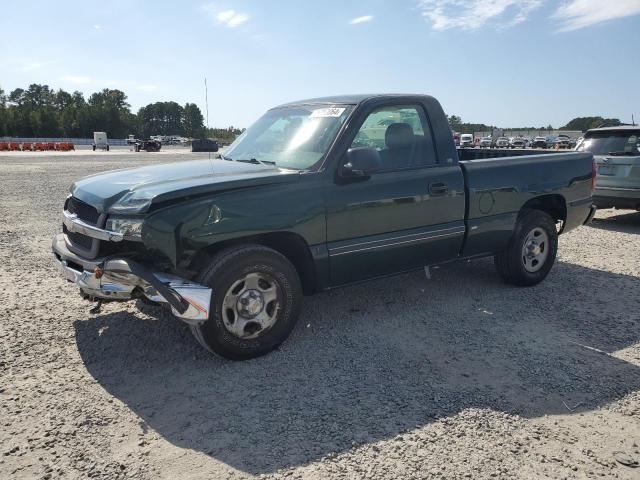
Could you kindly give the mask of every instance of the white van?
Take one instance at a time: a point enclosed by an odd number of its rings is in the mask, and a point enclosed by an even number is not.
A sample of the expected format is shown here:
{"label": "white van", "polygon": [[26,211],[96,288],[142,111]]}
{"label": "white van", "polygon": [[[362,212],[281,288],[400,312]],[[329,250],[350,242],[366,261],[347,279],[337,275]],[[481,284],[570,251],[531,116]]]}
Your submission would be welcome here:
{"label": "white van", "polygon": [[108,151],[109,151],[109,146],[106,132],[94,132],[94,140],[92,145],[93,151],[94,151],[98,148]]}
{"label": "white van", "polygon": [[473,148],[474,146],[474,139],[472,134],[462,134],[460,137],[460,147],[463,148]]}

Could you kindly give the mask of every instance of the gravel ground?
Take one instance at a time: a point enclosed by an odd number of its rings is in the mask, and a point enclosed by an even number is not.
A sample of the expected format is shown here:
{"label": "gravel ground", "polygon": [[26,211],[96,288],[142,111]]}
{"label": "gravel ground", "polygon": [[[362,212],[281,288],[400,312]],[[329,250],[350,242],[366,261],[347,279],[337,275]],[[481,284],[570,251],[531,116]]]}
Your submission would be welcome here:
{"label": "gravel ground", "polygon": [[559,259],[546,282],[524,290],[502,284],[488,259],[433,268],[431,281],[418,272],[306,298],[303,315],[293,335],[280,350],[260,359],[234,363],[212,356],[198,346],[185,325],[156,308],[110,303],[94,316],[74,288],[56,275],[50,256],[51,237],[60,230],[60,210],[70,184],[75,178],[105,170],[194,157],[177,150],[155,154],[77,153],[50,158],[47,154],[4,155],[0,160],[0,478],[169,478],[477,478],[640,478],[640,468],[628,468],[615,460],[618,451],[640,462],[640,212],[599,211],[593,224],[561,237]]}

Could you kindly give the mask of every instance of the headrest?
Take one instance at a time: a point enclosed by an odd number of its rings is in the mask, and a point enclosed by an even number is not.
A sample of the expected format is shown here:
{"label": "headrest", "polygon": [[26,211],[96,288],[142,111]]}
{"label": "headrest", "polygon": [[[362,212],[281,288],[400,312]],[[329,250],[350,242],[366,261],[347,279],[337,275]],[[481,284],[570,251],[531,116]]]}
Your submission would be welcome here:
{"label": "headrest", "polygon": [[414,136],[412,127],[406,123],[394,123],[389,125],[385,133],[385,144],[389,149],[406,148],[413,146]]}

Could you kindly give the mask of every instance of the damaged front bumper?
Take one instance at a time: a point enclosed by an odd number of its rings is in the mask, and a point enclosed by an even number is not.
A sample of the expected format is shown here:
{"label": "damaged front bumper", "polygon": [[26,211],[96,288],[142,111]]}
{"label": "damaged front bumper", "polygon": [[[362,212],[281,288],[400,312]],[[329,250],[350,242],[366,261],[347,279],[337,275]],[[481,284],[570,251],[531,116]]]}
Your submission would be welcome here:
{"label": "damaged front bumper", "polygon": [[68,250],[63,233],[54,237],[52,248],[55,262],[64,278],[78,285],[83,296],[100,300],[123,301],[144,297],[152,301],[166,303],[170,305],[174,315],[188,323],[196,325],[201,324],[208,319],[212,292],[210,288],[167,273],[151,271],[139,263],[127,258],[110,257],[87,260]]}

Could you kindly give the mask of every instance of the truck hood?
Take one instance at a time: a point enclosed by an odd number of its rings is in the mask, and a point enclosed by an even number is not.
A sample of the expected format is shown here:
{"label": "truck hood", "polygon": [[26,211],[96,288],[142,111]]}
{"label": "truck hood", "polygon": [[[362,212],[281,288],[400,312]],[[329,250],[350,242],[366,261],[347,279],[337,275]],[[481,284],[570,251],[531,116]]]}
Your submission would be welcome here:
{"label": "truck hood", "polygon": [[220,160],[209,160],[205,159],[147,166],[133,169],[115,170],[86,177],[74,183],[69,191],[73,196],[86,203],[93,206],[101,213],[120,213],[133,214],[145,213],[151,205],[171,200],[243,188],[279,183],[297,181],[300,175],[297,171],[262,165]]}

